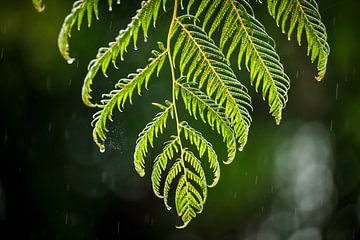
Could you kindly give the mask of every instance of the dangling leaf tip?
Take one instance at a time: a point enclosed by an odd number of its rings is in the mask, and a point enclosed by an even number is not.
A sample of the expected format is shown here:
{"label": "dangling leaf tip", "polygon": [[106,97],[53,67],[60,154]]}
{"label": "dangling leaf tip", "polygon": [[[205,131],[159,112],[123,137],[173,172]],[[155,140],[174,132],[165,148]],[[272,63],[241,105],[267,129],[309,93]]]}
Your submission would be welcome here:
{"label": "dangling leaf tip", "polygon": [[45,4],[43,4],[42,0],[33,0],[32,3],[33,1],[33,5],[36,10],[37,11],[41,13],[42,12],[45,10]]}
{"label": "dangling leaf tip", "polygon": [[184,224],[180,226],[176,226],[177,229],[185,229],[183,228],[187,227],[188,223],[189,225],[190,220],[185,222],[184,223]]}

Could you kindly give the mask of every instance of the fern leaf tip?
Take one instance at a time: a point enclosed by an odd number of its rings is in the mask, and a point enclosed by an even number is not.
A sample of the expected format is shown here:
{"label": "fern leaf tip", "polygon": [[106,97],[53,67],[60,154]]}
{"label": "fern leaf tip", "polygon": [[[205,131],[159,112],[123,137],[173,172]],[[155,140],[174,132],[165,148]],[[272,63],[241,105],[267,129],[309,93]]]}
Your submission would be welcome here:
{"label": "fern leaf tip", "polygon": [[177,229],[182,229],[186,228],[189,223],[191,220],[189,220],[185,222],[182,224],[184,225],[176,226]]}

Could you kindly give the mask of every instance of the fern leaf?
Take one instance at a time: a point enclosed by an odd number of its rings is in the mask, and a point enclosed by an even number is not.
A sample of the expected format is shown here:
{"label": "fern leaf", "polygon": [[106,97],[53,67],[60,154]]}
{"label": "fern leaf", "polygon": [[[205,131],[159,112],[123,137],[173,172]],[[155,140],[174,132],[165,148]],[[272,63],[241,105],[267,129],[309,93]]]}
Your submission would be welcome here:
{"label": "fern leaf", "polygon": [[167,106],[162,106],[164,105],[157,104],[162,110],[162,112],[158,113],[152,121],[146,125],[145,129],[139,134],[139,138],[137,139],[134,154],[134,165],[136,170],[142,178],[145,174],[145,158],[148,151],[148,145],[150,144],[151,147],[153,147],[153,143],[154,137],[158,137],[159,132],[162,134],[164,129],[166,125],[169,114],[173,119],[173,104],[167,101]]}
{"label": "fern leaf", "polygon": [[185,107],[194,118],[197,119],[197,114],[199,114],[201,119],[209,124],[213,129],[216,128],[217,132],[222,135],[223,139],[227,146],[228,154],[228,159],[223,163],[227,164],[231,163],[235,159],[236,153],[236,137],[234,132],[230,125],[230,123],[227,119],[224,114],[225,110],[222,106],[220,106],[203,92],[200,90],[191,86],[190,84],[185,84],[177,81],[175,82],[180,90],[183,100]]}
{"label": "fern leaf", "polygon": [[[270,112],[275,119],[277,124],[281,123],[282,111],[286,104],[288,98],[287,94],[290,86],[290,81],[288,77],[285,73],[279,57],[275,49],[275,44],[273,40],[267,33],[263,25],[256,19],[251,7],[247,1],[243,0],[238,1],[234,0],[224,0],[224,1],[212,23],[209,32],[210,36],[221,25],[222,27],[220,41],[220,46],[223,50],[228,44],[227,51],[227,59],[229,60],[234,51],[238,48],[238,63],[239,69],[243,58],[246,66],[250,73],[251,84],[255,86],[257,92],[262,83],[262,94],[263,100],[267,98],[270,109]],[[206,18],[212,17],[207,15]]]}
{"label": "fern leaf", "polygon": [[[207,154],[207,158],[210,164],[210,168],[213,170],[214,178],[212,183],[207,186],[212,187],[213,187],[218,183],[220,176],[220,166],[219,164],[217,155],[211,144],[202,136],[202,134],[190,126],[189,126],[187,122],[181,122],[180,124],[181,130],[183,133],[185,137],[185,139],[190,140],[191,144],[195,145],[199,153],[200,158],[202,158],[206,152]],[[194,163],[193,166],[201,178],[203,174],[203,172],[202,168],[200,162],[201,161],[197,161],[199,164]],[[194,155],[191,161],[195,160],[196,159]]]}
{"label": "fern leaf", "polygon": [[[160,154],[156,157],[151,176],[151,178],[153,190],[156,196],[160,198],[164,198],[165,205],[166,205],[168,209],[170,208],[167,203],[168,199],[168,190],[170,189],[165,190],[164,188],[164,195],[160,194],[160,189],[162,174],[166,169],[168,161],[174,158],[175,154],[179,152],[180,151],[180,147],[179,143],[180,141],[178,137],[173,136],[172,140],[168,141],[161,154]],[[168,178],[166,181],[169,185],[168,187],[170,186],[172,179]],[[175,174],[173,173],[169,173],[170,175]]]}
{"label": "fern leaf", "polygon": [[[114,42],[109,42],[109,46],[100,48],[97,54],[96,58],[91,61],[88,66],[88,72],[84,80],[82,92],[82,96],[83,102],[87,105],[91,107],[95,106],[91,101],[91,87],[93,80],[98,72],[100,67],[105,77],[106,75],[106,71],[111,61],[115,68],[117,68],[116,61],[120,55],[122,61],[124,53],[132,40],[133,40],[134,48],[137,49],[137,42],[138,38],[139,30],[142,29],[144,36],[144,40],[146,41],[148,34],[148,29],[152,19],[155,27],[156,22],[158,14],[159,9],[161,4],[161,0],[149,0],[147,1],[143,1],[139,10],[137,10],[136,14],[126,28],[120,31]],[[159,46],[161,50],[165,47]]]}
{"label": "fern leaf", "polygon": [[303,30],[305,29],[306,38],[308,43],[308,53],[311,57],[311,61],[313,62],[318,59],[317,67],[318,71],[316,78],[319,81],[323,79],[325,75],[327,67],[328,57],[330,53],[330,49],[327,38],[326,28],[321,19],[318,6],[315,0],[268,0],[268,9],[271,15],[275,18],[278,25],[281,23],[282,30],[285,34],[286,23],[289,22],[287,33],[289,40],[297,24],[297,40],[300,46],[301,44],[301,38],[303,34]]}
{"label": "fern leaf", "polygon": [[[180,49],[181,45],[183,48],[179,62],[181,74],[185,73],[185,68],[188,67],[186,74],[188,79],[199,84],[199,88],[206,86],[205,92],[209,96],[213,96],[219,105],[223,105],[225,110],[225,117],[229,119],[237,138],[241,149],[243,148],[247,140],[248,132],[251,121],[251,117],[249,111],[251,108],[251,100],[246,88],[237,79],[231,68],[228,65],[225,58],[220,50],[201,28],[191,23],[187,24],[182,22],[188,16],[177,19],[177,26],[173,31],[179,31],[179,37],[175,44],[174,49]],[[174,51],[173,56],[175,61],[178,52]],[[185,37],[180,36],[185,35]]]}
{"label": "fern leaf", "polygon": [[[184,174],[180,177],[175,193],[175,204],[178,216],[181,216],[183,223],[184,224],[176,228],[182,228],[186,227],[191,220],[196,217],[197,213],[201,212],[204,203],[207,197],[207,187],[205,178],[202,178],[195,173],[187,169],[186,168]],[[201,189],[201,194],[197,189],[197,188]]]}
{"label": "fern leaf", "polygon": [[45,10],[45,6],[42,0],[32,0],[33,5],[35,9],[39,12],[43,12]]}
{"label": "fern leaf", "polygon": [[[83,18],[86,12],[87,17],[88,27],[91,26],[93,14],[95,15],[96,19],[99,19],[98,14],[98,4],[99,0],[79,0],[74,2],[71,12],[65,19],[59,34],[58,39],[58,47],[60,52],[64,58],[69,64],[73,63],[75,59],[70,56],[69,49],[69,39],[71,36],[71,32],[74,25],[77,24],[78,31],[80,29]],[[108,0],[109,8],[111,11],[112,0]],[[119,0],[117,3],[120,4]]]}
{"label": "fern leaf", "polygon": [[100,104],[97,106],[102,109],[95,114],[94,115],[94,119],[92,125],[94,126],[93,133],[93,138],[95,142],[99,147],[102,152],[105,148],[103,143],[106,138],[105,132],[107,132],[106,124],[108,120],[112,121],[112,111],[116,105],[120,112],[123,106],[128,99],[132,104],[132,96],[136,88],[139,95],[141,92],[141,88],[145,83],[145,88],[147,88],[147,85],[150,78],[155,71],[159,72],[159,71],[163,65],[167,55],[167,51],[160,52],[154,51],[155,58],[150,58],[149,63],[144,69],[138,69],[137,73],[131,74],[126,79],[120,79],[118,83],[115,86],[116,89],[112,91],[108,94],[104,94]]}

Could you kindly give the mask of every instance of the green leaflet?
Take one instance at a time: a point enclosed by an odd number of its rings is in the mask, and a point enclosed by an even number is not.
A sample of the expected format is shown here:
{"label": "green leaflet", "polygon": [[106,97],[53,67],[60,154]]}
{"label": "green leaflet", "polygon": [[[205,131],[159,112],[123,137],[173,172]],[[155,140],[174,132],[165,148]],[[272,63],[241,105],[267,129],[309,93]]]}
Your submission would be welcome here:
{"label": "green leaflet", "polygon": [[103,74],[107,77],[106,72],[111,61],[115,68],[117,68],[116,63],[119,56],[123,60],[124,53],[133,39],[134,48],[137,49],[137,42],[140,28],[142,29],[145,42],[147,38],[149,26],[152,20],[155,27],[159,9],[161,4],[161,0],[150,0],[142,2],[141,7],[136,13],[136,14],[126,28],[119,31],[119,33],[115,40],[109,43],[107,47],[101,47],[98,52],[95,59],[91,60],[88,66],[88,71],[86,76],[84,80],[82,91],[82,98],[84,103],[88,106],[93,107],[96,105],[91,100],[91,86],[93,81],[100,68]]}
{"label": "green leaflet", "polygon": [[241,149],[245,146],[247,139],[248,131],[251,121],[251,117],[249,111],[251,108],[251,101],[246,88],[237,79],[231,68],[228,65],[221,51],[201,28],[191,23],[183,23],[182,20],[186,20],[187,17],[177,20],[177,27],[173,31],[179,31],[180,36],[176,42],[174,48],[173,58],[176,59],[179,50],[182,50],[179,62],[180,70],[181,74],[185,74],[185,68],[187,68],[186,76],[189,81],[197,82],[200,88],[204,88],[204,90],[209,97],[213,97],[218,103],[224,107],[225,116],[233,127]]}
{"label": "green leaflet", "polygon": [[[287,93],[290,85],[290,81],[284,70],[277,53],[276,53],[274,41],[266,32],[262,24],[256,19],[251,7],[247,1],[243,0],[238,1],[234,0],[224,0],[221,5],[218,0],[211,3],[204,19],[203,27],[207,27],[207,24],[211,17],[216,16],[211,24],[209,32],[211,36],[218,27],[221,26],[220,48],[226,53],[226,57],[229,61],[232,54],[238,49],[238,63],[239,69],[243,58],[247,68],[250,73],[251,84],[255,85],[256,92],[262,84],[261,90],[263,98],[267,98],[270,109],[270,112],[275,119],[278,125],[282,117],[282,111],[286,104],[287,100]],[[218,7],[217,13],[213,10]]]}
{"label": "green leaflet", "polygon": [[[246,143],[252,119],[251,114],[252,108],[251,97],[243,83],[244,79],[239,79],[231,66],[232,55],[236,54],[238,69],[243,63],[249,72],[251,83],[269,105],[270,113],[279,125],[287,101],[290,83],[275,47],[275,42],[265,29],[262,23],[257,20],[251,6],[253,2],[245,0],[147,0],[141,2],[141,6],[126,28],[120,31],[115,40],[109,43],[108,47],[100,48],[94,60],[89,63],[82,91],[83,102],[88,106],[98,108],[93,120],[93,139],[103,153],[105,149],[106,134],[115,108],[121,111],[127,102],[131,102],[135,91],[140,95],[142,87],[146,88],[150,78],[156,73],[157,77],[165,65],[171,73],[161,81],[172,81],[172,88],[168,90],[173,96],[163,104],[152,103],[161,109],[138,136],[134,152],[134,168],[140,176],[144,176],[148,160],[153,162],[151,174],[152,187],[155,195],[163,200],[168,211],[174,207],[182,223],[177,228],[184,228],[199,214],[203,211],[207,197],[208,187],[214,187],[220,179],[220,158],[226,165],[235,160],[237,152],[242,150]],[[308,52],[313,62],[317,59],[318,75],[316,79],[321,80],[325,75],[330,48],[327,42],[326,30],[319,13],[319,9],[315,0],[268,0],[268,10],[283,30],[287,29],[289,39],[295,29],[299,45],[304,31],[308,44]],[[100,101],[92,101],[92,92],[91,85],[99,70],[105,75],[111,62],[116,69],[117,58],[123,59],[127,48],[132,41],[136,50],[140,30],[146,40],[150,35],[150,25],[157,22],[161,5],[164,10],[172,9],[173,16],[168,24],[169,31],[164,30],[166,45],[159,43],[159,50],[153,50],[153,56],[145,67],[119,80],[112,91],[103,95]],[[94,15],[98,19],[98,0],[79,0],[74,3],[71,13],[66,17],[58,38],[59,51],[70,64],[74,60],[69,53],[69,38],[74,24],[79,30],[85,14],[90,27]],[[218,156],[217,151],[202,133],[183,120],[183,116],[187,112],[195,121],[200,120],[220,135],[227,149],[227,156]],[[169,124],[176,127],[156,158],[147,160],[149,153],[153,148],[155,139],[167,130]],[[42,10],[42,0],[33,0],[33,4],[38,10]],[[185,113],[179,111],[180,101],[185,107]],[[114,1],[108,0],[109,11]],[[212,173],[211,178],[208,182],[206,178]],[[165,64],[167,58],[170,64]]]}
{"label": "green leaflet", "polygon": [[91,26],[93,14],[95,15],[96,19],[98,19],[98,4],[99,0],[79,0],[74,2],[71,12],[67,16],[64,21],[58,37],[58,47],[60,52],[64,58],[69,64],[73,63],[75,59],[70,56],[69,49],[69,39],[71,36],[72,27],[76,24],[79,31],[81,26],[81,25],[85,12],[87,16],[88,26],[89,27]]}
{"label": "green leaflet", "polygon": [[129,75],[128,78],[120,79],[118,83],[115,86],[115,90],[113,90],[108,94],[103,94],[103,98],[101,102],[97,107],[101,109],[94,115],[94,119],[92,125],[94,126],[93,135],[94,140],[99,147],[101,151],[105,151],[105,147],[102,141],[105,141],[106,137],[105,133],[107,132],[106,124],[108,120],[112,121],[112,112],[116,105],[120,112],[122,108],[128,99],[131,104],[133,94],[136,89],[139,95],[144,84],[146,89],[148,82],[154,71],[158,74],[163,65],[166,58],[167,51],[162,52],[154,51],[155,58],[150,58],[149,64],[143,69],[138,69],[137,72]]}
{"label": "green leaflet", "polygon": [[288,38],[290,38],[297,25],[296,34],[297,40],[300,46],[301,44],[301,38],[305,28],[305,33],[308,44],[307,54],[310,55],[312,63],[318,58],[317,70],[318,68],[318,74],[315,78],[319,81],[323,79],[325,75],[327,67],[328,57],[330,53],[330,49],[327,38],[326,28],[321,19],[318,6],[315,0],[268,0],[268,9],[270,14],[276,19],[276,23],[281,26],[283,32],[285,33],[286,23],[289,22],[288,31]]}
{"label": "green leaflet", "polygon": [[173,104],[167,101],[167,107],[159,104],[156,105],[164,111],[158,113],[152,121],[146,125],[145,129],[139,134],[139,138],[137,140],[135,149],[134,154],[134,165],[136,170],[140,176],[145,176],[145,158],[148,151],[148,145],[150,144],[152,148],[153,146],[154,137],[158,137],[158,134],[163,132],[166,127],[167,119],[170,114],[173,119]]}

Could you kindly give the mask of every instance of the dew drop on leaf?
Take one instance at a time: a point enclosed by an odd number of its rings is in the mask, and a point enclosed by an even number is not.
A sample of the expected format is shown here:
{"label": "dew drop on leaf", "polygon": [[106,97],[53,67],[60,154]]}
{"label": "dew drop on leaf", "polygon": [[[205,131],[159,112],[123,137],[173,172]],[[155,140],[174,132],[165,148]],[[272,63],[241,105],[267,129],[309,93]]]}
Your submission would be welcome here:
{"label": "dew drop on leaf", "polygon": [[105,147],[103,146],[101,147],[99,148],[101,149],[99,149],[101,153],[104,153],[105,151]]}
{"label": "dew drop on leaf", "polygon": [[71,58],[67,60],[68,65],[69,64],[71,64],[76,60],[74,58]]}

